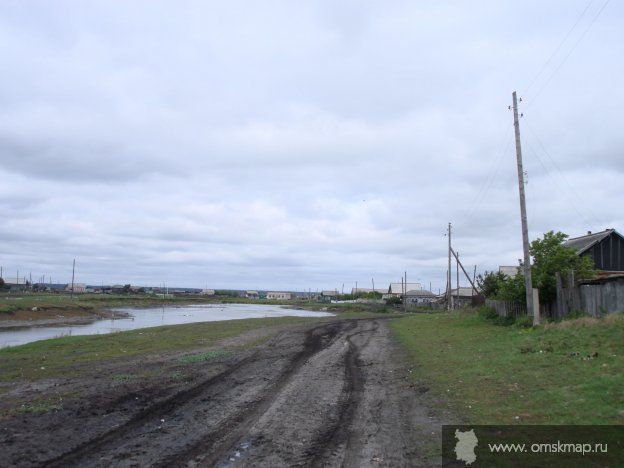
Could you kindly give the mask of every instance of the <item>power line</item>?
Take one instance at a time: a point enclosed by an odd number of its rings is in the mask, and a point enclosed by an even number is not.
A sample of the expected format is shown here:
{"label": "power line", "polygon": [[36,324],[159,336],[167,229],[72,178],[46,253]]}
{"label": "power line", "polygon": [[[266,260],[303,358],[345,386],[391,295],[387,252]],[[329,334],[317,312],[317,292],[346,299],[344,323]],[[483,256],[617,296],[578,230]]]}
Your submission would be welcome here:
{"label": "power line", "polygon": [[[559,64],[553,71],[548,78],[540,88],[537,92],[525,106],[526,111],[536,100],[546,87],[572,54],[590,29],[604,10],[610,1],[611,0],[606,0],[602,6],[598,11],[586,28],[579,37],[572,47]],[[590,6],[593,1],[590,2]]]}
{"label": "power line", "polygon": [[[568,189],[566,192],[570,194],[571,198],[574,198],[575,203],[570,203],[572,207],[585,223],[592,221],[599,225],[599,221],[594,213],[590,208],[586,207],[586,214],[589,214],[590,220],[578,210],[578,207],[582,206],[582,201],[577,197],[577,192],[567,178],[557,163],[547,150],[542,141],[527,120],[525,124],[533,136],[552,165],[560,179],[566,184]],[[539,156],[538,152],[531,146],[528,140],[527,144],[546,173],[550,175],[551,173]],[[562,194],[564,192],[557,178],[553,176],[553,180]],[[564,198],[570,202],[569,198],[564,195]]]}
{"label": "power line", "polygon": [[583,18],[595,0],[590,0],[578,17],[574,24],[569,30],[550,56],[542,66],[540,70],[536,75],[531,82],[524,91],[523,95],[527,95],[530,89],[546,69],[546,68],[554,58],[559,51]]}
{"label": "power line", "polygon": [[470,209],[466,216],[457,224],[462,225],[469,219],[484,199],[497,177],[500,169],[503,158],[507,154],[512,141],[511,127],[508,126],[503,142],[501,146],[502,150],[498,154],[496,158],[495,163],[491,168],[485,183],[481,185],[481,186],[471,205]]}

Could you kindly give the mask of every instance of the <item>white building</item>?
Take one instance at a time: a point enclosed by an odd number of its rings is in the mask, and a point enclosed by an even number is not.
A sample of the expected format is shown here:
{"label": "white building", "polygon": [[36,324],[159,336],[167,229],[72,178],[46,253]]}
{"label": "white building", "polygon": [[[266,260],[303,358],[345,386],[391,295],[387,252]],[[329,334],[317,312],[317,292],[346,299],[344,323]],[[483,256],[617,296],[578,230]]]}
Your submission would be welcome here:
{"label": "white building", "polygon": [[266,298],[269,300],[291,300],[292,298],[292,294],[288,292],[268,292]]}
{"label": "white building", "polygon": [[[73,285],[73,292],[76,293],[85,293],[87,288],[86,289],[86,284],[82,283],[74,283]],[[65,290],[71,293],[72,289],[72,285],[71,283],[66,286]]]}

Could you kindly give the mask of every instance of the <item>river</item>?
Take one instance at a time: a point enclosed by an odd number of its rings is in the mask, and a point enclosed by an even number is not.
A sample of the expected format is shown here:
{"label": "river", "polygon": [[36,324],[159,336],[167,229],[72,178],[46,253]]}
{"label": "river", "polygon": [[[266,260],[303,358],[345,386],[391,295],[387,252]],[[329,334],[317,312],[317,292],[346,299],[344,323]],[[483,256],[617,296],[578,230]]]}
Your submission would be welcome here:
{"label": "river", "polygon": [[214,305],[197,305],[140,309],[132,308],[117,308],[112,311],[127,313],[131,316],[121,318],[98,320],[90,324],[78,325],[46,326],[4,330],[0,330],[0,347],[15,346],[46,339],[68,336],[102,334],[119,332],[129,330],[159,326],[201,322],[254,318],[290,316],[306,317],[311,316],[331,316],[331,313],[287,308],[275,305],[239,304],[216,304]]}

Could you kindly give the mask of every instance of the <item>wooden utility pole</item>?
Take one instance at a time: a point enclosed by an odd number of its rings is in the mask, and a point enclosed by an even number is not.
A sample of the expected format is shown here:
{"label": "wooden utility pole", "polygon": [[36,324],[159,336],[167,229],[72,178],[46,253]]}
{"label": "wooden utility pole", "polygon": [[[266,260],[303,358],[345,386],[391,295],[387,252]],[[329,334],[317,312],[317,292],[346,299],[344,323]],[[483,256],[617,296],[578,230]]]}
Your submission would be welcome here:
{"label": "wooden utility pole", "polygon": [[539,325],[540,320],[539,313],[539,308],[534,311],[530,256],[529,248],[528,227],[525,194],[524,176],[521,147],[517,100],[517,98],[515,90],[512,94],[516,152],[519,190],[521,217],[523,245],[524,259],[524,267],[527,315],[533,316],[533,325]]}
{"label": "wooden utility pole", "polygon": [[[474,279],[472,280],[466,271],[463,265],[459,259],[458,253],[457,253],[452,249],[451,248],[451,252],[455,257],[459,266],[462,270],[468,281],[471,285],[476,295],[477,293],[478,295],[478,291],[475,285]],[[475,266],[475,270],[476,272],[476,268]],[[459,279],[458,282],[459,284]]]}
{"label": "wooden utility pole", "polygon": [[460,299],[459,301],[460,296],[460,292],[459,273],[459,252],[456,252],[455,257],[456,255],[456,281],[457,289],[456,300],[456,304],[459,305],[460,303]]}
{"label": "wooden utility pole", "polygon": [[451,224],[449,221],[448,226],[448,258],[447,281],[447,310],[451,310],[452,306],[452,301],[451,292],[452,288],[451,279],[452,275],[451,270]]}
{"label": "wooden utility pole", "polygon": [[407,274],[405,270],[404,275],[404,291],[403,300],[404,308],[404,312],[407,312]]}
{"label": "wooden utility pole", "polygon": [[75,258],[73,261],[72,276],[71,293],[70,298],[73,299],[74,289],[75,268]]}

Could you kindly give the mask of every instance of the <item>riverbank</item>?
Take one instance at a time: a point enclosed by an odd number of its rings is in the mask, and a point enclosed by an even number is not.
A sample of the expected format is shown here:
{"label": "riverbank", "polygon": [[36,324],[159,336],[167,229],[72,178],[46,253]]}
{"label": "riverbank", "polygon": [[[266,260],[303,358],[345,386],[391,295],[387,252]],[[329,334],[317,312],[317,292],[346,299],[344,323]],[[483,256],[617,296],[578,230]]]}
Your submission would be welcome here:
{"label": "riverbank", "polygon": [[71,308],[69,307],[57,307],[55,308],[49,308],[33,310],[19,310],[9,313],[4,313],[0,314],[0,330],[29,327],[55,326],[66,325],[83,325],[92,323],[98,320],[126,317],[129,315],[122,312],[116,312],[88,307]]}

